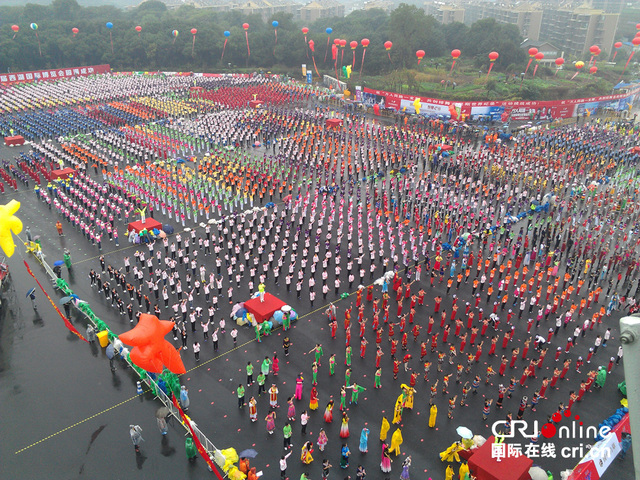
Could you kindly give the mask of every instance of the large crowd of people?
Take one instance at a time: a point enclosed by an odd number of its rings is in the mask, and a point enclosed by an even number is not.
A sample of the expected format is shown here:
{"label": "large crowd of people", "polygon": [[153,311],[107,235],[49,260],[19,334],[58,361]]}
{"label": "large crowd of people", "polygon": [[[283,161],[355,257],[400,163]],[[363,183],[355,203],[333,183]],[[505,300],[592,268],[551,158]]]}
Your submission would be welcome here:
{"label": "large crowd of people", "polygon": [[[292,423],[302,422],[301,461],[304,473],[327,478],[332,459],[323,452],[327,444],[340,452],[340,468],[349,469],[349,425],[362,391],[392,391],[368,425],[381,424],[380,476],[369,461],[349,470],[358,478],[386,478],[392,470],[405,479],[416,465],[416,455],[390,466],[402,450],[402,418],[422,410],[429,427],[445,424],[449,429],[461,408],[479,412],[472,430],[485,436],[487,418],[512,420],[527,415],[577,409],[585,394],[593,395],[622,360],[622,351],[612,339],[612,315],[634,310],[639,273],[638,225],[638,153],[632,153],[640,128],[632,123],[594,118],[588,123],[522,132],[504,142],[467,124],[432,118],[418,124],[384,123],[365,115],[338,111],[317,101],[320,91],[260,77],[195,78],[198,94],[189,91],[194,79],[105,76],[36,86],[9,92],[3,103],[37,111],[2,116],[0,128],[27,131],[36,114],[39,125],[47,125],[47,135],[32,146],[33,161],[57,162],[79,170],[72,179],[44,182],[36,189],[41,200],[104,254],[90,273],[91,283],[129,324],[142,312],[175,321],[175,347],[192,352],[194,364],[218,355],[220,340],[230,331],[236,346],[237,328],[227,324],[231,308],[257,292],[260,284],[293,306],[301,317],[313,315],[326,324],[326,337],[318,339],[304,372],[285,371],[275,354],[249,364],[236,392],[240,409],[248,405],[249,421],[263,422],[269,434],[283,430],[285,451],[279,463],[285,479]],[[129,235],[126,228],[141,210],[180,232],[148,238],[129,236],[134,253],[115,254],[104,245]],[[368,452],[368,429],[358,417],[360,452]],[[339,405],[339,425],[332,429],[334,397]],[[344,123],[338,129],[328,127],[325,120],[338,116]],[[305,427],[320,433],[318,439],[305,437]],[[257,109],[246,104],[256,96],[263,103]],[[455,458],[456,450],[442,453],[442,461]],[[313,465],[316,445],[323,461]],[[254,392],[253,365],[260,371]],[[387,444],[389,420],[395,429]],[[90,114],[116,100],[118,105]],[[439,407],[450,420],[436,417]],[[38,98],[49,99],[46,111]],[[324,416],[314,411],[325,404]],[[450,144],[452,153],[437,147]]]}

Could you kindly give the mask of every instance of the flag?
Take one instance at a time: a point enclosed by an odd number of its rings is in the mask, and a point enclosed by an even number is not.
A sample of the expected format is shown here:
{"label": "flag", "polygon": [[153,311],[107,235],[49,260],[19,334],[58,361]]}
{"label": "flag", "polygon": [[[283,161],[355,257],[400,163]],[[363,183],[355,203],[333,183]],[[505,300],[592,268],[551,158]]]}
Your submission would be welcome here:
{"label": "flag", "polygon": [[172,400],[173,404],[178,410],[183,423],[187,425],[197,450],[205,461],[209,467],[214,473],[219,480],[223,480],[223,478],[218,471],[216,466],[203,446],[193,429],[189,418],[185,414],[181,408],[176,398],[175,394],[172,393]]}
{"label": "flag", "polygon": [[72,333],[76,334],[79,338],[88,343],[84,336],[78,332],[78,331],[74,326],[65,316],[59,309],[44,289],[30,268],[25,259],[24,264],[28,272],[34,279],[43,293],[60,316],[63,320],[65,325]]}

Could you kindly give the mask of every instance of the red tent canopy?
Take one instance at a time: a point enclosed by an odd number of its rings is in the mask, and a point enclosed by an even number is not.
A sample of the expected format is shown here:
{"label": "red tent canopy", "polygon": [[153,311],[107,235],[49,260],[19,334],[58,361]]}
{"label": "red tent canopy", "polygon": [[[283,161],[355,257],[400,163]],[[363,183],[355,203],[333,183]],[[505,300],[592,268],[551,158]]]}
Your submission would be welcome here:
{"label": "red tent canopy", "polygon": [[492,446],[495,441],[495,437],[491,436],[482,446],[478,448],[468,461],[471,472],[476,476],[478,480],[526,480],[530,478],[529,471],[534,462],[524,455],[516,456],[509,456],[498,461],[492,454]]}

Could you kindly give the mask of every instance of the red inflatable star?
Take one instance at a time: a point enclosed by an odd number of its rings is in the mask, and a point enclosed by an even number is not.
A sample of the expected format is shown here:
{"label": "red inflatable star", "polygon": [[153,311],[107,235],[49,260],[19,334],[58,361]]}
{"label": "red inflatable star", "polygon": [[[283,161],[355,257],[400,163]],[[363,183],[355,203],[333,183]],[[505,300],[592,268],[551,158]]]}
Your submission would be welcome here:
{"label": "red inflatable star", "polygon": [[179,354],[173,345],[163,338],[173,329],[174,322],[159,319],[155,316],[147,314],[142,314],[138,324],[131,330],[120,335],[120,340],[126,344],[134,347],[130,353],[130,359],[139,367],[154,373],[161,373],[164,366],[175,374],[184,374],[186,370]]}

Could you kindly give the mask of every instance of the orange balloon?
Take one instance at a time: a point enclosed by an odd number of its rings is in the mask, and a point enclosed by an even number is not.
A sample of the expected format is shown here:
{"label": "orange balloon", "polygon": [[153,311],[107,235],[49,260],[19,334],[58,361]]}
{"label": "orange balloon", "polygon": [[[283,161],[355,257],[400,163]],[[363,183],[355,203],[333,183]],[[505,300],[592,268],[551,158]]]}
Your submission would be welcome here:
{"label": "orange balloon", "polygon": [[184,374],[186,370],[178,352],[173,345],[164,339],[165,335],[173,330],[174,322],[163,320],[159,320],[155,315],[141,314],[138,324],[131,330],[118,336],[122,342],[133,347],[130,353],[130,360],[144,370],[155,373],[162,373],[164,367],[176,374]]}

